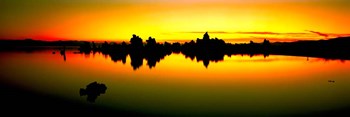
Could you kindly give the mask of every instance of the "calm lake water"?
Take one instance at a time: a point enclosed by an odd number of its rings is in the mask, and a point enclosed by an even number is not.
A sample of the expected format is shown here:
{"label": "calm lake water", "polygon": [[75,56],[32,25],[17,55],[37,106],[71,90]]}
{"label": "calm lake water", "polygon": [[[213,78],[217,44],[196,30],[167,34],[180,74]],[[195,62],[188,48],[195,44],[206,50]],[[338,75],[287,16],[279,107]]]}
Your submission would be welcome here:
{"label": "calm lake water", "polygon": [[[267,116],[294,115],[325,112],[350,108],[350,61],[330,60],[319,58],[313,58],[276,55],[251,57],[247,55],[225,56],[223,61],[211,62],[207,68],[200,62],[187,58],[181,54],[172,54],[157,63],[155,67],[149,68],[145,59],[141,68],[134,70],[128,55],[125,64],[121,61],[113,62],[110,57],[99,53],[87,55],[74,53],[74,50],[66,51],[66,62],[57,49],[31,52],[0,52],[0,70],[1,82],[35,92],[49,95],[84,104],[96,105],[108,108],[152,115],[173,116],[228,116],[232,115],[249,116]],[[87,96],[81,96],[78,91],[94,81],[105,84],[107,88],[106,92],[97,97],[94,103],[87,101]],[[56,50],[56,54],[51,53]]]}

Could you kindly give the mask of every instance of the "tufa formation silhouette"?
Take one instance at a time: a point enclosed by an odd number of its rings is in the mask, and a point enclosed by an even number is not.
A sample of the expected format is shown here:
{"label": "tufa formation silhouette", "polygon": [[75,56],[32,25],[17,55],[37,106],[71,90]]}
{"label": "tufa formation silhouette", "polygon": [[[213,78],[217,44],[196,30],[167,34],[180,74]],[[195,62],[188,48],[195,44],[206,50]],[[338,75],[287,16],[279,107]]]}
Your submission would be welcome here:
{"label": "tufa formation silhouette", "polygon": [[266,38],[262,43],[258,43],[251,41],[248,43],[237,44],[226,43],[223,39],[213,38],[211,40],[207,31],[200,40],[198,37],[196,41],[192,40],[181,44],[177,42],[173,43],[164,42],[163,44],[158,43],[155,38],[149,37],[145,44],[138,35],[133,34],[129,44],[122,42],[121,44],[105,42],[101,44],[97,44],[88,42],[84,42],[80,47],[80,52],[88,55],[91,51],[96,52],[101,52],[106,55],[110,56],[112,60],[116,62],[121,61],[125,64],[127,55],[129,55],[131,59],[131,64],[134,70],[136,70],[143,65],[143,59],[147,60],[147,65],[151,68],[155,67],[158,62],[166,56],[175,53],[180,53],[184,54],[186,58],[188,57],[192,60],[196,59],[199,62],[203,62],[203,65],[207,68],[211,62],[215,62],[222,61],[225,55],[229,56],[238,54],[243,55],[247,54],[251,56],[258,55],[264,55],[265,58],[271,54],[282,55],[307,56],[308,57],[319,57],[327,59],[345,59],[350,60],[350,37],[342,37],[328,40],[308,41],[284,42],[279,42],[271,43]]}

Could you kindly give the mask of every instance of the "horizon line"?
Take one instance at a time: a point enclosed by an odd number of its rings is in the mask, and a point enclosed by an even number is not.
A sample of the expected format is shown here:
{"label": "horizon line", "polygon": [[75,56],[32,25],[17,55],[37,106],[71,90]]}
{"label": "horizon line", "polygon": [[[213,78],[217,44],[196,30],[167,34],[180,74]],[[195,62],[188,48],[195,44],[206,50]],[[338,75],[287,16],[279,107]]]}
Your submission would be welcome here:
{"label": "horizon line", "polygon": [[[305,30],[302,32],[282,32],[260,31],[231,31],[233,32],[225,31],[191,31],[173,32],[169,32],[165,34],[172,34],[176,35],[176,33],[186,33],[203,34],[207,32],[211,34],[230,34],[243,35],[247,35],[247,37],[239,37],[219,38],[219,39],[235,41],[234,40],[240,41],[238,40],[252,40],[264,38],[268,39],[281,41],[300,40],[318,40],[322,37],[325,39],[350,36],[350,33],[326,33],[318,31],[309,30]],[[11,37],[8,38],[4,37],[0,38],[0,40],[18,40],[31,39],[35,40],[56,41],[64,40],[79,41],[115,41],[120,42],[124,41],[128,41],[131,39],[125,39],[117,38],[113,39],[109,38],[108,39],[98,38],[72,38],[50,37],[39,37],[41,36],[35,37],[25,37],[21,36],[23,37],[19,37],[15,38]],[[193,39],[188,38],[186,39],[182,38],[175,39],[177,38],[158,38],[158,40],[167,41],[186,41],[195,40],[199,37],[195,38],[191,38]],[[267,37],[269,36],[286,36],[284,37]]]}
{"label": "horizon line", "polygon": [[[235,38],[221,39],[225,41],[225,42],[232,43],[232,42],[239,43],[249,43],[250,41],[257,42],[263,42],[265,38],[271,42],[287,42],[306,41],[311,41],[326,40],[338,38],[343,38],[341,37],[337,37],[325,39],[315,39],[305,38],[301,39],[293,38],[272,38],[256,37],[253,37],[249,38]],[[70,39],[65,39],[55,40],[39,39],[25,38],[21,39],[17,39],[13,38],[14,39],[8,39],[0,38],[0,41],[17,41],[26,40],[43,41],[49,42],[66,41],[73,41],[82,42],[86,41],[91,42],[124,42],[129,43],[129,40],[88,40]],[[172,42],[175,43],[177,42],[182,43],[193,41],[196,41],[196,39],[191,39],[185,40],[187,39],[182,39],[176,40],[178,39],[171,39],[173,40],[158,41],[158,43]],[[350,37],[350,36],[342,36],[345,37]],[[210,38],[213,39],[215,38]],[[257,41],[258,40],[260,41]]]}

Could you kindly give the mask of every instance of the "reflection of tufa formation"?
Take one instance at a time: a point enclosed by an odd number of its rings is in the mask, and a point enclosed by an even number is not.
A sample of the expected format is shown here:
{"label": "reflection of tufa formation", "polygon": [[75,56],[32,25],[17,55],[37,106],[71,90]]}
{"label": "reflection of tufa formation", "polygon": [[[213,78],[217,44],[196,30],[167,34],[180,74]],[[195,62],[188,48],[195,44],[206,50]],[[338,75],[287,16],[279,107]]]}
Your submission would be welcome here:
{"label": "reflection of tufa formation", "polygon": [[86,89],[81,88],[80,91],[80,96],[84,96],[87,95],[87,100],[90,102],[95,102],[95,101],[100,94],[104,94],[106,91],[107,88],[104,83],[103,85],[102,83],[100,84],[96,82],[93,82],[89,84],[86,87]]}
{"label": "reflection of tufa formation", "polygon": [[262,54],[265,58],[269,54],[286,55],[309,56],[314,57],[321,57],[329,59],[350,59],[349,50],[350,52],[350,42],[349,37],[339,38],[329,40],[309,41],[285,42],[270,43],[270,41],[266,39],[261,43],[256,43],[250,40],[250,43],[238,44],[225,43],[225,41],[221,39],[215,38],[210,39],[208,32],[203,35],[203,39],[192,40],[192,41],[181,44],[177,42],[173,43],[164,42],[163,44],[156,42],[155,38],[149,37],[145,44],[140,37],[134,34],[130,40],[130,45],[123,41],[121,44],[105,42],[101,44],[86,42],[80,46],[80,51],[87,54],[98,52],[101,52],[106,55],[109,55],[113,61],[122,61],[125,65],[127,55],[129,55],[131,59],[131,64],[134,70],[138,69],[143,64],[143,60],[147,59],[147,65],[151,68],[155,67],[156,63],[158,62],[166,56],[172,53],[181,53],[192,60],[203,61],[204,66],[207,68],[210,62],[215,62],[222,61],[225,55],[229,56],[237,54],[247,54],[251,56],[258,54]]}
{"label": "reflection of tufa formation", "polygon": [[134,70],[138,69],[143,63],[143,59],[146,59],[147,61],[148,66],[151,68],[155,67],[156,63],[163,59],[166,55],[170,55],[172,52],[172,46],[171,44],[166,42],[163,44],[157,43],[155,39],[151,37],[147,40],[145,46],[142,41],[142,40],[139,36],[133,35],[133,36],[130,40],[130,44],[127,44],[124,42],[120,44],[113,43],[109,43],[105,42],[99,46],[97,46],[93,41],[92,44],[92,48],[90,43],[86,42],[80,47],[80,51],[84,53],[89,54],[91,51],[96,52],[101,52],[106,55],[109,55],[113,61],[117,61],[121,60],[124,63],[126,63],[126,59],[127,55],[129,55],[131,59],[131,66],[132,64]]}

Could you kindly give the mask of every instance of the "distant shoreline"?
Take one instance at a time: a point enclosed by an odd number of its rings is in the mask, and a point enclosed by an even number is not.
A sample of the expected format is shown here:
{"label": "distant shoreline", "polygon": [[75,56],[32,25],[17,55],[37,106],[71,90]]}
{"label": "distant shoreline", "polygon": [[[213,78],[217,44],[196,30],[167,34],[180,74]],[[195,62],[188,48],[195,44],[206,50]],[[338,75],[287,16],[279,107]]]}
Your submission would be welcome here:
{"label": "distant shoreline", "polygon": [[252,55],[261,54],[265,56],[272,55],[289,55],[294,56],[317,57],[329,59],[333,59],[350,60],[350,37],[342,37],[324,40],[303,40],[291,42],[271,42],[267,39],[260,43],[251,41],[248,43],[228,43],[221,39],[214,38],[210,39],[208,33],[205,33],[202,39],[193,40],[191,41],[182,43],[176,42],[171,43],[167,42],[157,42],[155,38],[149,38],[148,40],[144,41],[139,37],[135,35],[131,38],[130,42],[123,42],[119,43],[115,42],[106,42],[74,41],[45,41],[28,39],[20,40],[0,40],[0,51],[19,50],[28,50],[53,49],[76,49],[83,53],[88,54],[91,52],[100,52],[112,56],[117,59],[121,58],[125,58],[126,55],[136,56],[140,58],[145,58],[158,60],[172,53],[181,53],[192,59],[196,57],[197,59],[202,60],[206,65],[210,61],[217,61],[223,59],[223,55],[245,54]]}

